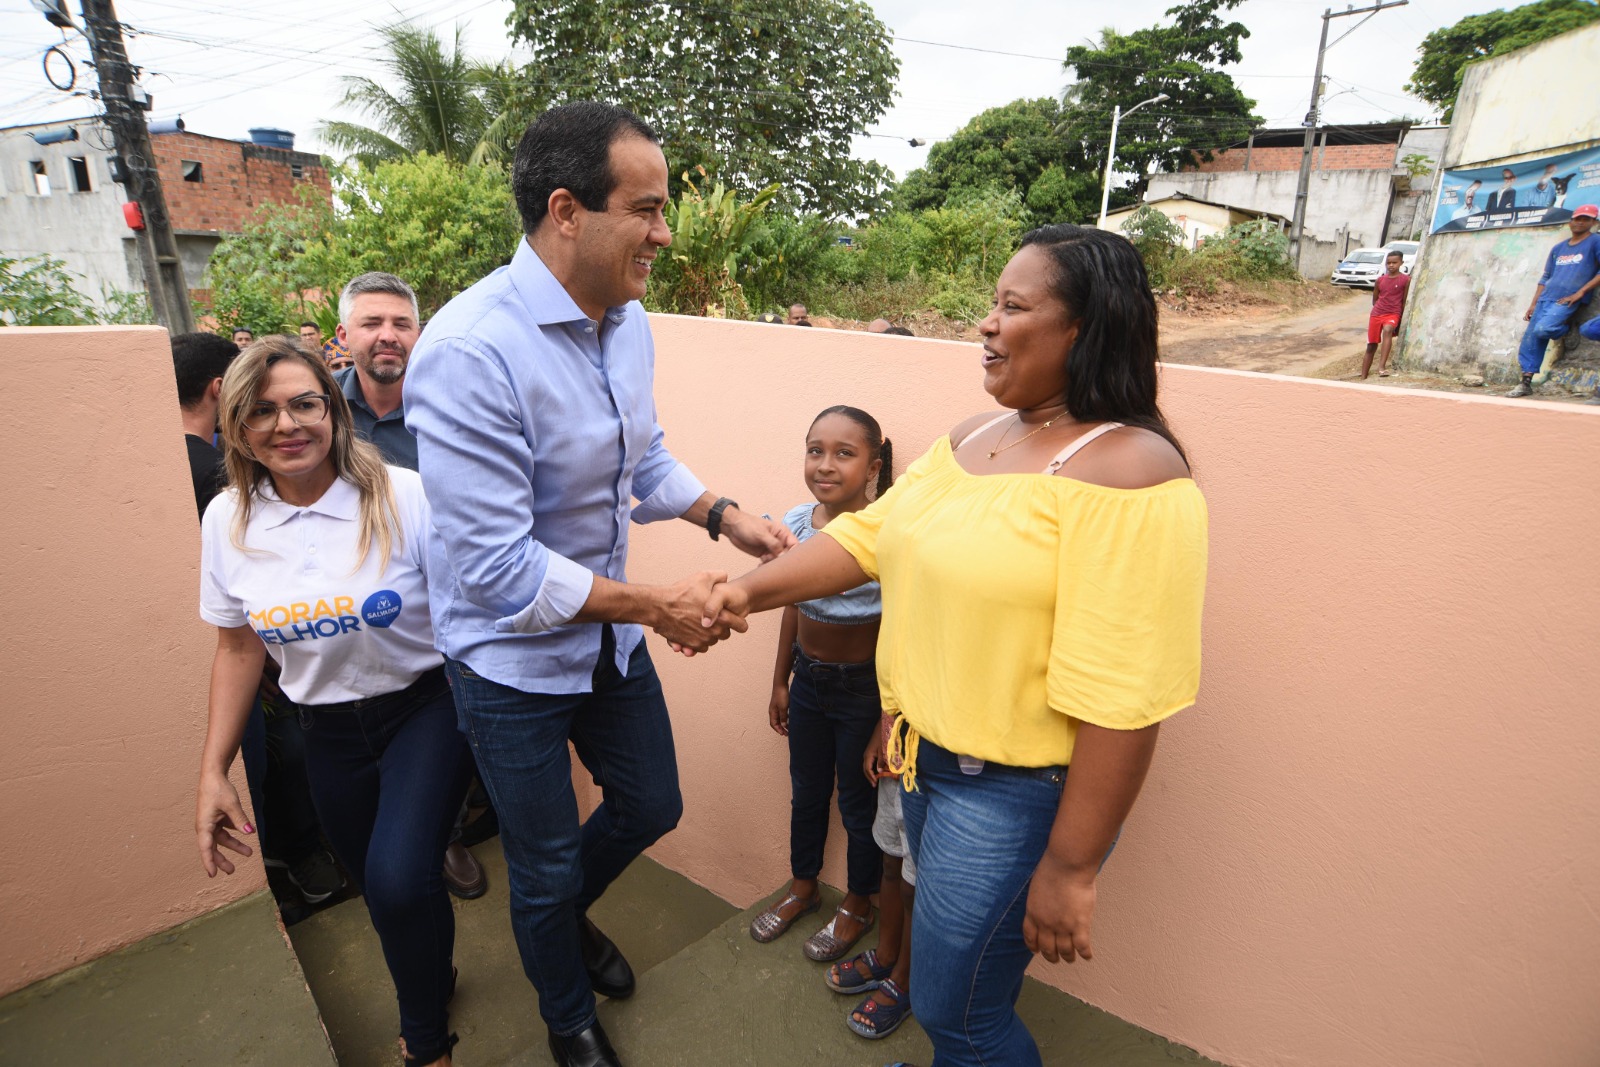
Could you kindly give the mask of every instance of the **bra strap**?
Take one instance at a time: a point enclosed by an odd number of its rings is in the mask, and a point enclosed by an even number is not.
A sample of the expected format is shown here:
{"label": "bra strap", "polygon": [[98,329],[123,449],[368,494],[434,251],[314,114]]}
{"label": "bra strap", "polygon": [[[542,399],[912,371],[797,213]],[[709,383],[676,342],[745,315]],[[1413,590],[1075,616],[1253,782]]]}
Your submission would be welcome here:
{"label": "bra strap", "polygon": [[1125,424],[1115,422],[1107,422],[1081,435],[1056,454],[1042,473],[1053,475],[1075,454],[1094,440],[1107,433],[1120,428]]}
{"label": "bra strap", "polygon": [[958,449],[959,447],[987,430],[1013,416],[1014,412],[1008,411],[983,424],[964,436],[961,443],[952,446],[952,450]]}

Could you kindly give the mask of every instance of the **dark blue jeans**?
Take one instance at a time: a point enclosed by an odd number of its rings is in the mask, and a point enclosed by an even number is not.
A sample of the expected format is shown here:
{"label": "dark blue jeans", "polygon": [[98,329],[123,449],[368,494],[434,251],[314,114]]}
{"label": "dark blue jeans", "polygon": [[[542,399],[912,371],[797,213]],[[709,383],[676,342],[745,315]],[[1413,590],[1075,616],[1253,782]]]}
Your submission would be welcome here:
{"label": "dark blue jeans", "polygon": [[456,723],[456,710],[443,671],[436,668],[406,690],[346,705],[301,707],[310,788],[324,829],[341,863],[360,885],[397,991],[401,1028],[410,1055],[427,1064],[450,1049],[447,1006],[451,985],[455,926],[451,903],[442,879],[443,852],[473,763]]}
{"label": "dark blue jeans", "polygon": [[962,774],[955,755],[923,738],[919,742],[915,791],[902,795],[909,844],[917,867],[916,922],[912,928],[912,1007],[935,1049],[935,1067],[1040,1067],[1039,1050],[1014,1009],[1031,956],[1021,934],[1029,884],[1047,844],[1064,788],[1066,767],[1019,768],[989,763],[977,775]]}
{"label": "dark blue jeans", "polygon": [[879,727],[882,713],[874,662],[839,664],[813,661],[796,647],[790,694],[788,729],[792,799],[790,840],[792,876],[798,879],[815,879],[821,871],[835,785],[842,823],[847,835],[847,888],[852,894],[871,895],[879,890],[883,855],[871,832],[877,811],[877,790],[862,772],[863,754]]}
{"label": "dark blue jeans", "polygon": [[[482,678],[463,663],[446,660],[461,715],[483,782],[497,812],[508,871],[513,929],[526,975],[538,992],[540,1014],[553,1032],[568,1037],[595,1023],[595,999],[581,958],[577,921],[641,852],[676,826],[683,810],[672,733],[660,682],[642,642],[632,655],[625,676],[616,670],[614,644],[607,626],[589,694],[532,694]],[[568,746],[568,740],[604,795],[599,807],[580,825]]]}

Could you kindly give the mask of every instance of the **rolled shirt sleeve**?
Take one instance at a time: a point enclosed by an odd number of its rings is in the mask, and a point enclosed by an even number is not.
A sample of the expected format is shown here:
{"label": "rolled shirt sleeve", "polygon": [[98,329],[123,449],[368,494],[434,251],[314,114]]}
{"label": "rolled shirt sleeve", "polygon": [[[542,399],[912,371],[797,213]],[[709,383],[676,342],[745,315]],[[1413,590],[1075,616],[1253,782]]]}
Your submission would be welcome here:
{"label": "rolled shirt sleeve", "polygon": [[536,538],[532,458],[512,385],[494,360],[463,338],[446,338],[436,342],[450,357],[417,361],[407,381],[407,425],[416,436],[424,486],[432,506],[434,527],[464,597],[499,616],[494,628],[500,632],[536,633],[567,623],[578,613],[592,589],[594,574],[586,568],[550,550]]}
{"label": "rolled shirt sleeve", "polygon": [[657,453],[665,457],[670,466],[652,490],[645,491],[636,476],[635,492],[645,494],[637,498],[631,513],[632,521],[640,524],[681,517],[708,490],[686,466],[672,458],[660,445],[658,432],[657,442],[652,445],[651,454],[641,465],[641,472]]}

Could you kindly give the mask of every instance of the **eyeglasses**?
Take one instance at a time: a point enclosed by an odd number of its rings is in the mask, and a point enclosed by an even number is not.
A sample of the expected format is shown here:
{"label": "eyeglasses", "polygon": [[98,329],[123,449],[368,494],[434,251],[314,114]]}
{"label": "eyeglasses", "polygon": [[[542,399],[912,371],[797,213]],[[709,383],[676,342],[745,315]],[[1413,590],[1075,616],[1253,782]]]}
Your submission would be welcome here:
{"label": "eyeglasses", "polygon": [[318,424],[328,416],[330,397],[324,394],[306,394],[293,399],[286,405],[281,406],[268,402],[258,402],[247,411],[241,421],[247,430],[261,432],[272,430],[278,424],[280,412],[287,411],[295,424],[304,427]]}

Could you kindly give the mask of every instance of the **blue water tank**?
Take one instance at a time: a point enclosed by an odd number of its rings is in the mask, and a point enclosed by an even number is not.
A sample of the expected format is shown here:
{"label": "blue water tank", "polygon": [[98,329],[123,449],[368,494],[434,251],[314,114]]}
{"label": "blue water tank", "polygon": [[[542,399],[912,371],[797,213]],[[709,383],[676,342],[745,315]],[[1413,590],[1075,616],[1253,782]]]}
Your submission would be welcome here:
{"label": "blue water tank", "polygon": [[262,146],[287,150],[293,150],[294,146],[295,136],[293,132],[274,128],[250,128],[248,132],[251,143]]}

